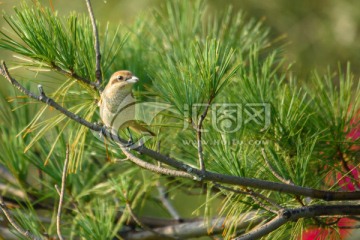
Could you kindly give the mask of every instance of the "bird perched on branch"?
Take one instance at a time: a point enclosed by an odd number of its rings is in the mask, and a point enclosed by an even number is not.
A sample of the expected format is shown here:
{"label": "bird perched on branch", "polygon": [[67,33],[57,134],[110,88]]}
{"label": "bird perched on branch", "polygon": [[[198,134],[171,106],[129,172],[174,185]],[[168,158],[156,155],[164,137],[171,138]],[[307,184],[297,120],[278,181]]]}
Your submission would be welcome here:
{"label": "bird perched on branch", "polygon": [[100,116],[105,126],[111,128],[113,132],[117,134],[119,130],[121,130],[128,127],[129,128],[137,133],[155,136],[155,134],[149,130],[138,121],[135,118],[135,113],[136,101],[132,94],[132,88],[135,83],[140,80],[129,71],[123,70],[122,71],[118,71],[113,74],[101,95],[101,98],[98,104],[100,108]]}

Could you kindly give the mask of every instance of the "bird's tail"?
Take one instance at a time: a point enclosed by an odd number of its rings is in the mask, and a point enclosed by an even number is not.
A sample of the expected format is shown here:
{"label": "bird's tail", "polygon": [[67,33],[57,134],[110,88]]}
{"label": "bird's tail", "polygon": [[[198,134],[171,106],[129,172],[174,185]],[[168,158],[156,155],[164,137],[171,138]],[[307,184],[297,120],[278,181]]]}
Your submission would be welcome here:
{"label": "bird's tail", "polygon": [[154,133],[146,127],[143,125],[147,125],[145,124],[138,123],[138,122],[134,120],[135,121],[130,121],[126,124],[130,129],[139,134],[145,134],[153,136],[156,136],[156,134]]}

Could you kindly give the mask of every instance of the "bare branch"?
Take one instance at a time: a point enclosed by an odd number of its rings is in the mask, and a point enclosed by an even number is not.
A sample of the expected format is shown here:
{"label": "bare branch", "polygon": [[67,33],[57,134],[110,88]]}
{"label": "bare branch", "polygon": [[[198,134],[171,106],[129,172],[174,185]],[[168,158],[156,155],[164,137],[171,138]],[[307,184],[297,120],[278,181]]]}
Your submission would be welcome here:
{"label": "bare branch", "polygon": [[354,226],[339,226],[339,229],[360,229],[360,225],[356,225]]}
{"label": "bare branch", "polygon": [[9,186],[0,183],[0,191],[3,193],[8,193],[12,195],[21,199],[26,199],[27,197],[26,192],[25,194],[22,190]]}
{"label": "bare branch", "polygon": [[[208,225],[202,218],[201,220],[187,223],[182,223],[175,225],[159,228],[152,229],[155,231],[164,235],[176,236],[177,238],[182,239],[194,238],[203,236],[220,234],[225,228],[227,222],[231,222],[231,219],[221,218],[215,218],[209,221],[211,222]],[[257,216],[257,212],[251,212],[249,213],[243,214],[242,219],[243,220],[237,221],[236,228],[242,230],[246,229],[251,224],[257,224],[264,220],[263,218]],[[136,233],[128,233],[125,237],[125,239],[132,240],[152,240],[159,239],[157,235],[149,231],[143,231]]]}
{"label": "bare branch", "polygon": [[63,239],[61,232],[60,223],[61,225],[61,212],[64,198],[66,181],[67,171],[69,159],[69,146],[67,143],[66,154],[66,155],[63,169],[61,187],[60,196],[58,208],[56,223],[57,227],[57,234],[60,240],[64,240]]}
{"label": "bare branch", "polygon": [[[208,181],[229,184],[249,187],[267,190],[271,190],[285,193],[306,196],[318,199],[322,199],[326,201],[345,200],[360,200],[360,191],[348,192],[343,192],[329,191],[319,190],[311,188],[290,185],[282,183],[275,182],[264,180],[250,178],[240,177],[230,175],[222,174],[206,171],[204,178],[201,179],[204,181]],[[147,148],[143,146],[135,150],[141,153],[159,161],[175,168],[183,170],[195,175],[201,176],[203,172],[186,164]]]}
{"label": "bare branch", "polygon": [[285,209],[279,212],[278,216],[273,219],[265,224],[258,227],[248,233],[247,233],[234,239],[237,240],[249,240],[261,238],[261,237],[266,235],[282,226],[284,224],[290,221],[295,221],[301,218],[312,218],[318,216],[329,216],[340,215],[344,216],[349,215],[360,215],[360,205],[314,205],[312,206],[308,206],[292,209]]}
{"label": "bare branch", "polygon": [[171,236],[166,236],[162,234],[155,231],[143,223],[136,215],[133,211],[131,206],[130,201],[127,196],[127,192],[124,192],[124,195],[126,199],[126,207],[129,213],[132,218],[136,223],[139,226],[143,229],[147,231],[151,232],[158,237],[162,237],[162,239],[173,239],[175,238],[170,235]]}
{"label": "bare branch", "polygon": [[93,12],[90,0],[85,0],[87,5],[87,6],[91,21],[93,30],[94,43],[94,47],[96,56],[96,71],[95,73],[97,81],[96,84],[98,88],[101,85],[102,81],[101,62],[101,55],[100,50],[99,37],[96,22]]}
{"label": "bare branch", "polygon": [[32,234],[29,230],[25,230],[15,221],[11,215],[11,214],[4,201],[3,200],[2,196],[0,196],[0,208],[3,212],[5,216],[8,220],[11,225],[22,235],[30,239],[37,240],[42,238],[38,238]]}
{"label": "bare branch", "polygon": [[42,102],[54,108],[68,117],[73,120],[87,127],[92,130],[100,132],[102,129],[102,127],[98,125],[94,124],[91,123],[64,108],[52,99],[48,97],[44,94],[40,95],[39,96],[31,92],[25,88],[9,74],[8,70],[4,61],[3,60],[0,70],[0,74],[4,76],[11,84],[21,92],[29,97]]}
{"label": "bare branch", "polygon": [[0,225],[0,235],[2,238],[3,239],[12,240],[16,240],[18,239],[17,235],[8,228],[2,227]]}
{"label": "bare branch", "polygon": [[[146,148],[143,144],[133,150],[148,156],[160,162],[168,165],[176,169],[187,173],[193,176],[200,176],[201,180],[249,187],[280,192],[290,194],[305,196],[318,199],[322,199],[326,201],[347,200],[360,200],[360,191],[346,192],[327,191],[287,184],[257,179],[234,176],[207,171],[204,172],[189,165],[170,157],[166,156],[151,149]],[[64,108],[53,100],[44,95],[38,96],[23,87],[21,84],[11,77],[3,61],[0,70],[0,74],[4,76],[11,84],[23,93],[32,98],[51,106],[73,120],[83,125],[92,130],[103,133],[107,137],[122,146],[126,146],[127,142],[99,125],[91,123]],[[183,177],[190,178],[189,175],[183,176],[178,177]]]}
{"label": "bare branch", "polygon": [[174,219],[180,222],[182,221],[181,217],[180,216],[174,207],[169,200],[167,196],[166,189],[162,186],[160,182],[158,180],[157,184],[157,188],[159,193],[159,199],[164,207],[166,208],[169,213],[172,217]]}
{"label": "bare branch", "polygon": [[119,144],[119,146],[123,152],[127,157],[130,161],[143,168],[159,174],[167,175],[177,177],[189,178],[191,179],[195,177],[190,174],[185,172],[166,168],[148,163],[132,154],[131,154],[129,150],[121,144]]}
{"label": "bare branch", "polygon": [[0,177],[4,179],[8,182],[16,185],[17,183],[18,185],[18,182],[16,178],[11,174],[7,168],[2,165],[0,165]]}

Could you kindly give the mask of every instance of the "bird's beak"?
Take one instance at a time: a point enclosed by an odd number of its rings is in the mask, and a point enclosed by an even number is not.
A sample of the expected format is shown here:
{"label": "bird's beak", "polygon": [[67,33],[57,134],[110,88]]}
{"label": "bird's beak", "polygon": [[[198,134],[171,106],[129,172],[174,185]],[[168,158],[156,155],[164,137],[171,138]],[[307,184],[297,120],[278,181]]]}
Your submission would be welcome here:
{"label": "bird's beak", "polygon": [[133,76],[133,77],[127,80],[126,81],[126,82],[131,83],[135,83],[139,81],[139,79],[135,76]]}

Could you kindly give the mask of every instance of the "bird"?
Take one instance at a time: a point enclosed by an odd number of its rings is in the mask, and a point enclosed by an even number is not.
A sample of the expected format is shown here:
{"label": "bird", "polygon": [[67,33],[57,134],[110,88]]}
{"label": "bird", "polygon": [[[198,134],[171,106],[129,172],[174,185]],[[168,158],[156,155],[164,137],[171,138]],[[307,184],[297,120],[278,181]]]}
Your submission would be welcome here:
{"label": "bird", "polygon": [[141,124],[141,122],[135,119],[135,108],[137,103],[132,93],[132,89],[134,84],[140,80],[129,71],[127,70],[116,71],[116,72],[112,74],[109,81],[101,94],[101,98],[98,104],[100,111],[100,117],[104,125],[112,130],[113,133],[118,134],[119,131],[126,128],[130,129],[139,134],[155,136],[155,134],[151,131]]}

